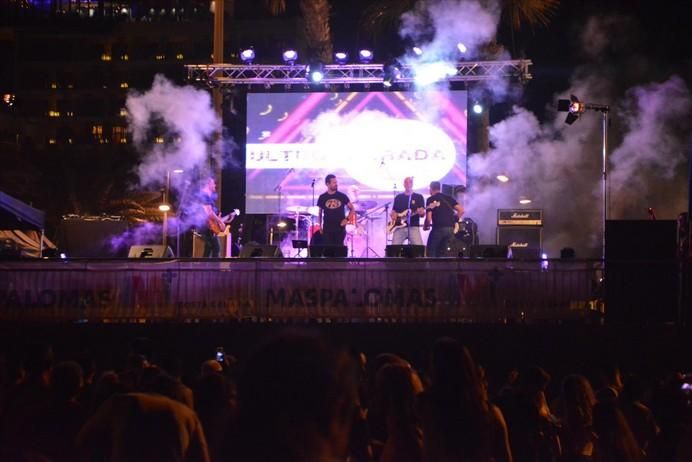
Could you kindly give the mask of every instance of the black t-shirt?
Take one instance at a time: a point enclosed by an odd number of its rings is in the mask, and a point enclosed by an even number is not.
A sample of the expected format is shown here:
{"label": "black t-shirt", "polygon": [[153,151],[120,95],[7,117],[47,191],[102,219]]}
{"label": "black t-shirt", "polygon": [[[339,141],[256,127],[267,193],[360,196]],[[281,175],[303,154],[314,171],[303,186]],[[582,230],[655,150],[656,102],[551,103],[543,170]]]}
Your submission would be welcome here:
{"label": "black t-shirt", "polygon": [[[411,211],[410,226],[418,226],[420,218],[416,211],[419,207],[424,207],[424,201],[423,196],[417,193],[413,193],[409,196],[404,193],[401,193],[396,195],[394,200],[393,209],[396,213],[400,213],[410,208]],[[404,217],[404,221],[406,221],[406,217]],[[409,203],[409,198],[410,200],[410,206]]]}
{"label": "black t-shirt", "polygon": [[429,207],[434,202],[439,202],[439,206],[432,209],[432,221],[433,227],[453,227],[455,223],[456,219],[454,207],[457,205],[457,201],[451,196],[439,192],[427,198],[426,207]]}
{"label": "black t-shirt", "polygon": [[317,202],[317,206],[321,208],[323,212],[323,228],[326,232],[337,231],[344,228],[340,224],[345,217],[344,207],[350,202],[349,198],[344,194],[337,190],[333,195],[326,192],[320,195]]}

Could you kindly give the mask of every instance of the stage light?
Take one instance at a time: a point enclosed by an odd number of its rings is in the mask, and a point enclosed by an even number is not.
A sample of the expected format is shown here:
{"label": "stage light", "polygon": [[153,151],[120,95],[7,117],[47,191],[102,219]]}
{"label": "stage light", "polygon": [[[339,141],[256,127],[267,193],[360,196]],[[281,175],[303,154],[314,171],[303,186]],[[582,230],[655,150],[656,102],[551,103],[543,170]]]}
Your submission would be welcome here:
{"label": "stage light", "polygon": [[563,99],[558,101],[558,112],[568,112],[565,122],[569,125],[573,124],[585,110],[586,106],[578,100],[578,99],[575,95],[571,95],[569,100]]}
{"label": "stage light", "polygon": [[496,178],[497,180],[503,183],[505,183],[509,181],[509,177],[503,174],[499,174],[501,175],[497,175]]}
{"label": "stage light", "polygon": [[66,259],[67,257],[66,253],[60,253],[59,255],[61,259]]}
{"label": "stage light", "polygon": [[248,48],[241,51],[240,56],[241,61],[245,64],[252,64],[255,58],[255,53],[254,49],[250,48]]}
{"label": "stage light", "polygon": [[158,206],[159,211],[163,212],[167,212],[170,211],[170,205],[165,203],[163,203]]}
{"label": "stage light", "polygon": [[307,66],[306,71],[307,77],[310,81],[314,83],[318,83],[322,81],[324,77],[324,67],[321,62],[317,62],[311,64]]}
{"label": "stage light", "polygon": [[481,114],[483,111],[483,107],[479,102],[475,102],[472,107],[473,112],[476,114]]}
{"label": "stage light", "polygon": [[290,49],[288,49],[283,52],[282,57],[285,64],[291,65],[295,64],[298,58],[298,54],[296,50]]}
{"label": "stage light", "polygon": [[336,52],[334,55],[334,61],[338,64],[342,65],[347,63],[348,59],[348,55],[346,52],[340,51],[341,52]]}
{"label": "stage light", "polygon": [[467,47],[462,42],[458,42],[457,45],[457,49],[461,54],[465,54],[467,51]]}
{"label": "stage light", "polygon": [[394,62],[384,66],[383,86],[387,88],[391,87],[395,81],[401,78],[401,72],[400,67],[398,63]]}
{"label": "stage light", "polygon": [[361,49],[359,52],[359,59],[362,64],[366,64],[370,63],[373,59],[374,55],[372,51],[368,49]]}
{"label": "stage light", "polygon": [[530,204],[532,201],[530,199],[526,198],[523,198],[519,200],[519,202],[520,204],[525,205]]}
{"label": "stage light", "polygon": [[413,47],[412,48],[412,52],[417,56],[422,56],[423,52],[422,48],[418,47],[419,46],[415,46]]}
{"label": "stage light", "polygon": [[287,227],[287,223],[284,221],[279,221],[277,224],[277,228],[282,229]]}
{"label": "stage light", "polygon": [[172,173],[179,174],[184,173],[184,170],[179,168],[172,170]]}

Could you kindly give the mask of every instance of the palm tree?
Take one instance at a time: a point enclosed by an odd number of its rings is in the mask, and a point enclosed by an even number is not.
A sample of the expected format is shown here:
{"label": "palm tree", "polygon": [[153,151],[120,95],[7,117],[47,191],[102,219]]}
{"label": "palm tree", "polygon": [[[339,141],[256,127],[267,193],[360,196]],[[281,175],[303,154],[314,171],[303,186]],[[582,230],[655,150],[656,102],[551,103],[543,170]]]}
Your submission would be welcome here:
{"label": "palm tree", "polygon": [[[332,59],[333,45],[329,20],[330,16],[330,5],[329,0],[299,0],[299,5],[305,24],[305,36],[308,47],[309,55],[325,63],[329,63]],[[264,0],[265,6],[274,17],[285,13],[287,0]]]}
{"label": "palm tree", "polygon": [[[514,33],[521,30],[522,26],[527,25],[531,27],[538,26],[547,26],[559,5],[559,0],[502,0],[502,22],[510,28],[512,47],[512,52],[515,53],[515,44]],[[398,28],[401,16],[414,7],[418,0],[376,0],[364,10],[361,22],[361,26],[365,33],[375,39],[384,31]]]}

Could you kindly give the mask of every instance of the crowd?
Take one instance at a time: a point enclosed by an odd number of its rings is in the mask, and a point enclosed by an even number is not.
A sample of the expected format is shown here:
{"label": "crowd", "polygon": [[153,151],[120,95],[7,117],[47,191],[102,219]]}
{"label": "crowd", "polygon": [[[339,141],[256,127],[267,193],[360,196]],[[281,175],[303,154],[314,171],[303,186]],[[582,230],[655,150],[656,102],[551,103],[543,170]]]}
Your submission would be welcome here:
{"label": "crowd", "polygon": [[368,357],[356,348],[337,346],[310,332],[287,331],[264,341],[252,353],[238,360],[228,353],[202,362],[193,378],[183,377],[181,358],[157,358],[150,344],[141,338],[130,345],[127,363],[121,370],[102,370],[97,360],[87,357],[56,361],[50,345],[27,345],[20,357],[0,356],[0,460],[13,462],[124,461],[357,462],[492,462],[522,461],[667,462],[692,460],[692,421],[686,376],[676,373],[663,377],[640,377],[623,374],[615,364],[589,377],[573,374],[555,379],[539,365],[507,371],[505,383],[490,388],[485,366],[477,363],[468,348],[453,338],[440,338],[431,346],[427,364],[415,365],[397,354],[383,353]]}

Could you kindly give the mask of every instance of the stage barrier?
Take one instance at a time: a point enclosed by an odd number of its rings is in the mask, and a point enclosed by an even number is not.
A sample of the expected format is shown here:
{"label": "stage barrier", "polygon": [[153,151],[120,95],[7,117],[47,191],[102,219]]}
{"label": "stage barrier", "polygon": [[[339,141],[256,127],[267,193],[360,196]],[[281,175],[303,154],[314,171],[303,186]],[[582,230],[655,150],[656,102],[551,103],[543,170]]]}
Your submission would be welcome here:
{"label": "stage barrier", "polygon": [[223,260],[180,260],[32,261],[0,262],[0,321],[47,321],[134,322],[162,320],[186,321],[205,320],[239,320],[326,319],[338,322],[354,322],[387,319],[404,322],[437,321],[462,322],[565,319],[588,315],[597,306],[599,263],[590,261],[554,261],[520,262],[508,260],[480,261],[453,259],[381,259],[377,260],[327,259],[229,259]]}

